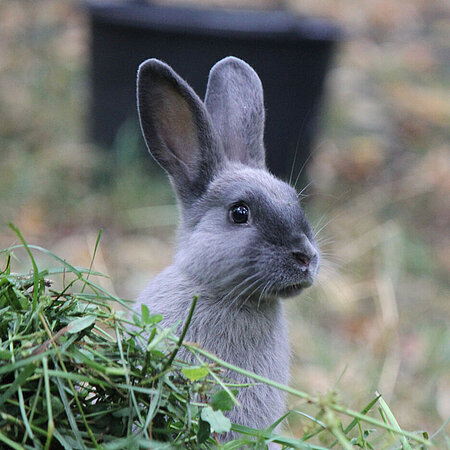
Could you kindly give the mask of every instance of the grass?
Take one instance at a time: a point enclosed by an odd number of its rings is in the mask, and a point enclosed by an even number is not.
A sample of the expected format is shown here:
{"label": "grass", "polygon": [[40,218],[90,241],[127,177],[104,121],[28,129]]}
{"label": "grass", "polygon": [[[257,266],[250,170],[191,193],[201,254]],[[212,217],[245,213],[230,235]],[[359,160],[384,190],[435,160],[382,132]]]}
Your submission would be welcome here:
{"label": "grass", "polygon": [[[193,401],[195,394],[211,392],[214,384],[205,376],[216,369],[210,366],[197,381],[190,381],[182,375],[187,365],[174,359],[178,348],[171,330],[164,330],[158,327],[161,316],[150,314],[145,307],[141,316],[129,313],[129,303],[110,294],[89,279],[99,273],[77,268],[51,254],[61,265],[60,269],[38,271],[32,251],[47,252],[37,247],[29,246],[24,241],[23,246],[30,257],[33,268],[32,275],[21,276],[11,274],[11,252],[7,251],[7,265],[1,276],[0,306],[1,310],[1,351],[0,440],[15,448],[147,448],[154,440],[184,447],[195,446],[201,404]],[[62,290],[54,290],[50,277],[64,277]],[[189,378],[193,379],[200,368],[190,367]],[[204,438],[206,448],[213,441],[208,432]],[[118,306],[129,314],[116,311]],[[220,420],[225,418],[216,412]]]}
{"label": "grass", "polygon": [[[325,260],[318,283],[299,298],[287,301],[292,350],[291,387],[319,398],[318,392],[339,391],[340,402],[360,412],[375,399],[378,390],[404,429],[427,430],[437,448],[448,448],[449,348],[449,249],[448,230],[449,166],[448,162],[449,84],[446,61],[447,27],[443,2],[364,0],[343,0],[338,4],[294,0],[287,3],[303,12],[332,16],[349,30],[350,40],[343,42],[329,74],[324,119],[314,152],[305,170],[311,184],[302,200],[312,224],[324,228],[320,234]],[[0,67],[0,248],[8,248],[19,240],[6,224],[14,221],[30,242],[39,243],[76,267],[90,267],[98,229],[105,229],[89,280],[95,280],[115,297],[134,298],[151,277],[168,264],[173,250],[174,225],[177,221],[175,201],[165,175],[146,165],[149,159],[135,130],[125,125],[113,147],[103,151],[86,142],[84,130],[88,106],[88,25],[77,0],[43,0],[35,5],[25,0],[0,2],[2,63]],[[321,430],[317,404],[292,395],[285,432],[295,438]],[[23,249],[15,249],[12,269],[29,277],[32,266]],[[354,426],[349,437],[375,443],[377,426]],[[64,264],[46,253],[34,249],[39,268],[57,266],[64,273]],[[50,289],[62,290],[73,275],[67,267],[65,273],[47,275],[55,282]],[[330,447],[337,439],[326,430],[306,441]],[[389,419],[378,401],[370,414],[374,417]],[[82,293],[84,283],[79,279],[71,292]],[[337,413],[346,428],[354,419]],[[95,270],[111,276],[96,278]]]}
{"label": "grass", "polygon": [[[334,391],[324,395],[312,395],[265,378],[231,365],[193,343],[182,342],[198,300],[194,298],[181,336],[175,336],[172,330],[160,327],[161,315],[153,314],[144,305],[140,314],[133,312],[129,301],[116,297],[92,280],[103,275],[90,269],[79,269],[43,248],[27,244],[18,229],[12,226],[22,244],[1,251],[0,297],[0,441],[8,447],[16,449],[33,448],[175,448],[265,448],[268,442],[277,442],[285,448],[321,449],[339,446],[343,448],[424,448],[432,445],[426,433],[412,433],[401,429],[387,404],[379,394],[359,412],[345,406]],[[314,417],[299,410],[289,412],[266,430],[257,430],[231,423],[222,412],[239,406],[236,387],[222,377],[223,368],[233,370],[249,377],[257,383],[265,383],[282,390],[314,407]],[[309,420],[310,424],[301,436],[289,437],[274,433],[275,427],[289,415],[301,415]],[[32,270],[26,275],[12,273],[17,251],[28,256]],[[39,269],[35,254],[51,256],[58,267]],[[241,434],[238,439],[220,445],[216,438],[230,429]],[[181,345],[191,353],[197,363],[187,363],[176,358]],[[379,417],[370,413],[379,405]],[[251,389],[250,385],[238,389]]]}

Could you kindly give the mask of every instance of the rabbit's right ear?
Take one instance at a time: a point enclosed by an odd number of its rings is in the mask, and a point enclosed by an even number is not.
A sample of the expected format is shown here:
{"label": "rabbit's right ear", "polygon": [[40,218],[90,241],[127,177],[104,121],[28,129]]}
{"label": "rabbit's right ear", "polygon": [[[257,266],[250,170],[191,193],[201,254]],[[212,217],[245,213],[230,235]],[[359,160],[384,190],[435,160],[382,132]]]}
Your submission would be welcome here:
{"label": "rabbit's right ear", "polygon": [[148,149],[155,159],[168,173],[182,203],[189,204],[196,198],[201,197],[222,161],[221,144],[214,130],[208,113],[203,103],[187,83],[183,80],[166,64],[156,59],[149,59],[140,65],[138,72],[137,91],[139,116],[141,127]]}
{"label": "rabbit's right ear", "polygon": [[265,116],[262,84],[257,74],[248,64],[236,57],[226,57],[214,65],[210,72],[205,99],[205,104],[223,144],[225,153],[230,161],[237,161],[255,168],[265,168],[265,153],[263,140]]}

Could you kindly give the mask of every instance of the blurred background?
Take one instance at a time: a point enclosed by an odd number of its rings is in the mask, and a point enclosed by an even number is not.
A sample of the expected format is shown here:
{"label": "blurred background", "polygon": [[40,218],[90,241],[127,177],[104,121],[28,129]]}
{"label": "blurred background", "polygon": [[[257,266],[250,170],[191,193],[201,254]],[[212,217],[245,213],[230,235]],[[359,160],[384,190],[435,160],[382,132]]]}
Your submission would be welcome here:
{"label": "blurred background", "polygon": [[[325,261],[317,284],[300,297],[286,301],[289,312],[293,350],[292,386],[314,393],[336,388],[346,405],[359,410],[381,391],[403,428],[427,431],[431,436],[450,415],[449,339],[450,203],[450,66],[450,10],[446,0],[337,0],[331,3],[314,0],[169,1],[170,5],[197,8],[243,7],[261,10],[280,9],[333,26],[326,38],[333,42],[320,79],[317,106],[307,107],[303,119],[283,123],[296,142],[285,151],[295,181],[305,160],[297,187],[304,197],[302,202],[318,235]],[[2,1],[0,7],[0,248],[19,242],[7,224],[17,224],[27,241],[47,248],[76,265],[89,266],[99,229],[104,229],[94,268],[112,277],[102,282],[121,297],[134,298],[150,278],[171,262],[177,216],[174,197],[165,176],[146,153],[134,117],[125,119],[103,145],[95,134],[92,106],[95,102],[94,71],[92,21],[84,4],[74,0]],[[106,114],[121,104],[117,90],[111,90]],[[289,430],[297,436],[304,425],[299,418],[292,419]],[[20,252],[16,268],[29,269],[26,257]],[[293,402],[291,406],[306,411],[308,406]],[[167,61],[175,66],[182,60]],[[205,86],[206,74],[199,85]]]}

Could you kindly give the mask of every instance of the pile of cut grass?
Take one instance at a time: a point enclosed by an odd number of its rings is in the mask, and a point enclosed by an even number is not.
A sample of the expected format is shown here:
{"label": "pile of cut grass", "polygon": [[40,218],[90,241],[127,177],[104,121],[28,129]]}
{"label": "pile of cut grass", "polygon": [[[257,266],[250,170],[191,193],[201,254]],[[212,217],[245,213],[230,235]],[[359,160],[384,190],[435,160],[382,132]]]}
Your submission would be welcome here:
{"label": "pile of cut grass", "polygon": [[[0,287],[0,438],[1,446],[15,449],[54,448],[76,449],[95,448],[109,449],[160,448],[216,448],[221,433],[232,430],[241,434],[240,438],[221,446],[226,449],[249,448],[266,448],[267,442],[276,441],[285,448],[323,449],[338,445],[342,448],[383,448],[386,444],[399,448],[425,447],[430,444],[426,435],[402,431],[388,407],[379,395],[359,413],[342,406],[333,394],[315,397],[234,367],[192,343],[183,343],[183,337],[195,308],[195,298],[181,336],[175,336],[172,329],[160,327],[161,316],[153,314],[144,306],[141,314],[131,313],[128,302],[113,295],[91,280],[96,273],[89,269],[76,268],[45,249],[27,244],[18,230],[13,227],[23,244],[1,252]],[[237,390],[221,374],[223,368],[231,369],[283,390],[317,407],[316,417],[310,417],[300,411],[291,411],[266,430],[256,430],[231,423],[222,412],[235,407]],[[290,414],[299,414],[308,418],[311,424],[302,437],[285,437],[274,432],[275,427]],[[28,253],[33,270],[27,275],[14,274],[12,270],[13,254],[20,248]],[[33,255],[37,251],[53,257],[60,267],[53,269],[39,269]],[[189,364],[176,357],[181,345],[193,353],[198,364]],[[378,401],[381,421],[366,414]]]}

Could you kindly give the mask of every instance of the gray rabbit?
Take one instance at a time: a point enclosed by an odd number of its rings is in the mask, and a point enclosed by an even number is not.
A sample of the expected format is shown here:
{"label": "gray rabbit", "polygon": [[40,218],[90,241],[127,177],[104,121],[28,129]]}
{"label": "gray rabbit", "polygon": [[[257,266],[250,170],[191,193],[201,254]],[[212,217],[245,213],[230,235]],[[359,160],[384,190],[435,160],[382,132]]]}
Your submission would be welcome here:
{"label": "gray rabbit", "polygon": [[[186,339],[197,343],[226,361],[284,384],[288,383],[290,352],[283,306],[279,298],[298,294],[313,283],[317,273],[320,257],[310,226],[300,205],[294,188],[274,177],[266,170],[263,138],[265,117],[262,86],[259,77],[248,64],[234,57],[226,57],[211,69],[204,103],[194,92],[167,64],[151,58],[140,65],[138,75],[138,107],[141,126],[149,151],[168,174],[177,196],[180,212],[177,248],[173,263],[161,273],[146,287],[137,300],[137,308],[144,302],[152,313],[162,313],[165,327],[185,320],[194,295],[198,294],[198,302]],[[281,391],[262,384],[240,390],[238,397],[242,407],[235,407],[228,415],[232,422],[262,429],[267,427],[284,413],[286,399]],[[230,371],[226,375],[240,383],[252,381]],[[234,437],[232,432],[224,440]]]}

